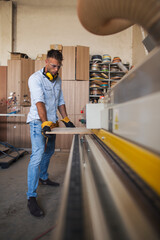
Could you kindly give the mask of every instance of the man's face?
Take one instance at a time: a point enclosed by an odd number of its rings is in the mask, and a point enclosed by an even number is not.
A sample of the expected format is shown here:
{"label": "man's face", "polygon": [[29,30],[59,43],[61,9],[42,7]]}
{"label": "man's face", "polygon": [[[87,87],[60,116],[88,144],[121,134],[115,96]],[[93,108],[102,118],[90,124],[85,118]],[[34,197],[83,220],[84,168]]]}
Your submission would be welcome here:
{"label": "man's face", "polygon": [[47,58],[46,61],[46,70],[54,76],[59,70],[61,66],[61,62],[60,62],[57,60],[53,58]]}

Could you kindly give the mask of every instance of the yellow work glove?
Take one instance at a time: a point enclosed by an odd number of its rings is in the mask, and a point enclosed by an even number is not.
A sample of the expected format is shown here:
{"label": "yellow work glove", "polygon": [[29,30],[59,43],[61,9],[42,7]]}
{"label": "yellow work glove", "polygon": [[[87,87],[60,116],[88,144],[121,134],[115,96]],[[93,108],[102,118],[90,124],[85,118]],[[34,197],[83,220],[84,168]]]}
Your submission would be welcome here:
{"label": "yellow work glove", "polygon": [[46,138],[51,137],[51,135],[50,134],[46,134],[46,132],[50,132],[52,128],[60,126],[59,125],[58,121],[55,123],[54,123],[51,121],[46,121],[41,124],[42,130],[41,131],[42,135]]}
{"label": "yellow work glove", "polygon": [[65,118],[61,120],[65,125],[67,127],[71,127],[72,128],[76,126],[70,121],[70,119],[66,116]]}

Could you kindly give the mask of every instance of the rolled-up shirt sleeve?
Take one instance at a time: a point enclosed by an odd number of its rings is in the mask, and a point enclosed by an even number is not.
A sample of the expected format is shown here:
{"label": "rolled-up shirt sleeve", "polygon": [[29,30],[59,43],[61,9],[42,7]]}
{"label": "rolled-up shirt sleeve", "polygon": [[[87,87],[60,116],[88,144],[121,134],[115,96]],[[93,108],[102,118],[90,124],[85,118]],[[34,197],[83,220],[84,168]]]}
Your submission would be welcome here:
{"label": "rolled-up shirt sleeve", "polygon": [[45,103],[44,95],[41,83],[39,78],[38,77],[34,77],[32,75],[29,79],[28,84],[32,98],[32,100],[34,103],[35,105],[37,102],[41,102]]}
{"label": "rolled-up shirt sleeve", "polygon": [[62,89],[61,89],[58,103],[58,106],[62,106],[61,105],[65,104],[64,98],[63,95]]}

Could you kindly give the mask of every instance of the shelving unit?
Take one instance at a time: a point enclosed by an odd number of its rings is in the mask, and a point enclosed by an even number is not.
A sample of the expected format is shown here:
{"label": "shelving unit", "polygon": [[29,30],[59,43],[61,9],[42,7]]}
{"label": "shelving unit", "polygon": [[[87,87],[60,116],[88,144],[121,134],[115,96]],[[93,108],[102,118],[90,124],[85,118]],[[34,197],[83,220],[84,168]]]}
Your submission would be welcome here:
{"label": "shelving unit", "polygon": [[[108,63],[98,63],[99,66],[106,65],[108,66],[108,71],[104,71],[100,70],[100,71],[95,70],[91,70],[91,67],[94,62],[92,61],[90,61],[90,79],[89,77],[90,86],[93,84],[91,83],[95,83],[94,81],[96,80],[96,84],[98,84],[98,81],[103,83],[103,82],[108,84],[108,87],[102,87],[100,84],[99,87],[96,89],[101,90],[102,94],[92,94],[92,90],[95,88],[93,87],[89,87],[89,101],[93,103],[96,102],[98,102],[99,97],[104,95],[104,93],[111,89],[113,85],[115,85],[126,73],[122,71],[121,70],[118,66],[118,64],[116,63],[106,62]],[[93,73],[101,75],[100,77],[91,77],[92,72]],[[129,64],[123,64],[129,71]],[[106,74],[109,77],[107,78],[103,77],[102,73]],[[115,69],[114,71],[112,70]],[[117,68],[117,72],[116,70]],[[117,80],[116,78],[117,76]]]}

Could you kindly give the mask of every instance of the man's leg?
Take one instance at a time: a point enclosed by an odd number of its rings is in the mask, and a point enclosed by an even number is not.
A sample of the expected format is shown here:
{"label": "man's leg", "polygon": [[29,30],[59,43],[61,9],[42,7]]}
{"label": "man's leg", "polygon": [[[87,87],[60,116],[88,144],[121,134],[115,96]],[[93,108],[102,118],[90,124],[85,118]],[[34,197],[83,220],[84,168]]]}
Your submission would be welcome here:
{"label": "man's leg", "polygon": [[48,168],[51,156],[54,154],[55,149],[55,145],[56,135],[52,135],[52,137],[48,138],[48,141],[45,152],[43,153],[42,160],[40,164],[40,179],[45,180],[49,179],[48,178]]}
{"label": "man's leg", "polygon": [[36,191],[38,186],[39,176],[40,171],[39,166],[43,155],[45,143],[45,140],[41,133],[41,121],[37,120],[30,122],[30,132],[32,147],[32,153],[30,159],[30,161],[28,167],[28,190],[27,194],[28,202],[28,207],[30,211],[30,212],[33,216],[38,217],[44,216],[44,213],[38,205],[36,199],[37,195]]}
{"label": "man's leg", "polygon": [[37,120],[30,122],[30,132],[32,148],[32,153],[30,157],[30,161],[28,167],[28,190],[27,194],[28,198],[31,197],[37,197],[36,188],[37,190],[38,185],[40,170],[40,162],[41,162],[44,151],[45,144],[45,140],[41,133],[41,121]]}
{"label": "man's leg", "polygon": [[48,168],[51,156],[54,154],[55,147],[55,143],[56,135],[52,135],[52,137],[48,139],[48,141],[46,149],[43,155],[42,160],[40,166],[40,180],[39,178],[40,183],[44,185],[48,185],[56,187],[58,187],[60,184],[56,182],[51,181],[48,177]]}

